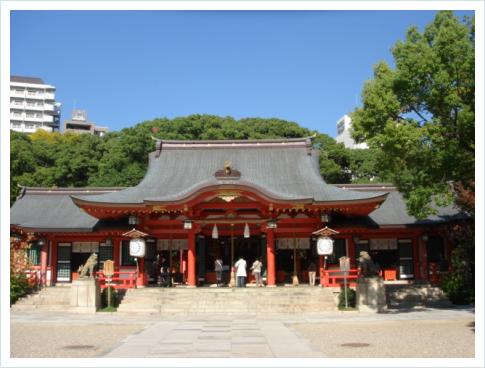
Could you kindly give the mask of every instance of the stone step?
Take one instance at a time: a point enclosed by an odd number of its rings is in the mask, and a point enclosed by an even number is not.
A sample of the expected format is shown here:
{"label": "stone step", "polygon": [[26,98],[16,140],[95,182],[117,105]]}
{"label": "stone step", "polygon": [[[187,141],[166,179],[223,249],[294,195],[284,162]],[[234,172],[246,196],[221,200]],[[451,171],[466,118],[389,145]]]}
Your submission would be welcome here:
{"label": "stone step", "polygon": [[161,314],[178,315],[246,315],[251,314],[258,315],[270,313],[293,314],[305,312],[316,312],[336,310],[335,298],[333,290],[317,288],[303,288],[299,289],[293,288],[247,288],[243,289],[229,288],[200,288],[196,289],[180,288],[145,288],[128,290],[120,305],[119,310],[134,313],[142,311],[148,313],[155,313],[155,309]]}

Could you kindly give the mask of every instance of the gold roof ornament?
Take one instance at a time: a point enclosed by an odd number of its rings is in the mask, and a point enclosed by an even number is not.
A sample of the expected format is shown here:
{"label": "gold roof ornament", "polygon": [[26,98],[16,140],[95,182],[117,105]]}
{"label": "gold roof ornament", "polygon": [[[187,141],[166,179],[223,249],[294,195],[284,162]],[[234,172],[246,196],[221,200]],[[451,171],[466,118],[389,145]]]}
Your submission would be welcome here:
{"label": "gold roof ornament", "polygon": [[149,236],[149,234],[145,233],[134,228],[133,229],[127,232],[122,234],[122,236],[131,238],[135,239],[136,238],[143,238]]}
{"label": "gold roof ornament", "polygon": [[339,234],[339,232],[330,228],[326,226],[325,227],[314,232],[311,234],[321,237],[329,237],[334,235]]}

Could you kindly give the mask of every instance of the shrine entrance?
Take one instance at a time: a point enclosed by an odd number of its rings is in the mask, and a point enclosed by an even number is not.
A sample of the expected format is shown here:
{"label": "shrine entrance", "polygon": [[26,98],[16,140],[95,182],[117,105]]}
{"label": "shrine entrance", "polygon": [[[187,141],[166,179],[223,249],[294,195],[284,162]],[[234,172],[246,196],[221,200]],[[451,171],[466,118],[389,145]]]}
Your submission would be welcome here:
{"label": "shrine entrance", "polygon": [[[266,243],[263,237],[257,235],[245,239],[244,236],[234,236],[231,241],[231,236],[222,236],[216,239],[209,237],[199,240],[198,255],[198,269],[199,281],[207,284],[215,283],[215,277],[214,262],[219,257],[223,262],[223,278],[226,283],[229,283],[230,277],[230,271],[235,262],[241,257],[245,259],[247,264],[248,282],[251,273],[250,268],[252,264],[257,258],[261,259],[264,270],[266,267]],[[200,244],[204,242],[206,246]]]}

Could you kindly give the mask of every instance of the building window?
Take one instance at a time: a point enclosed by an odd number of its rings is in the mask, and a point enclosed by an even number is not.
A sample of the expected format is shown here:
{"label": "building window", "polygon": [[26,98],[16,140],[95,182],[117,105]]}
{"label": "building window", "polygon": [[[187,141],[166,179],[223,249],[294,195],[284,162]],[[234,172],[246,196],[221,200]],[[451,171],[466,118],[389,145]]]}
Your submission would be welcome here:
{"label": "building window", "polygon": [[35,106],[36,105],[35,101],[29,100],[27,100],[27,106]]}
{"label": "building window", "polygon": [[399,239],[398,242],[399,266],[399,275],[400,279],[405,279],[414,278],[414,273],[413,250],[413,245],[410,239]]}
{"label": "building window", "polygon": [[25,129],[34,129],[35,127],[35,125],[31,123],[26,123],[25,125]]}
{"label": "building window", "polygon": [[57,253],[57,281],[71,281],[71,243],[59,243]]}
{"label": "building window", "polygon": [[13,114],[14,117],[21,117],[22,114],[20,113],[22,112],[14,111]]}
{"label": "building window", "polygon": [[136,259],[137,258],[130,256],[130,241],[128,240],[123,240],[122,243],[122,256],[121,265],[124,266],[136,266]]}
{"label": "building window", "polygon": [[39,93],[35,90],[28,90],[28,95],[33,96],[37,95]]}
{"label": "building window", "polygon": [[32,244],[28,251],[28,258],[29,262],[33,265],[40,265],[40,256],[42,247],[40,245],[36,244]]}
{"label": "building window", "polygon": [[113,246],[111,245],[106,245],[102,242],[99,247],[99,268],[100,272],[103,269],[104,261],[109,260],[113,260]]}
{"label": "building window", "polygon": [[23,101],[21,100],[15,100],[13,101],[14,105],[21,106],[23,103]]}
{"label": "building window", "polygon": [[12,122],[12,128],[19,129],[21,128],[21,123],[19,122]]}
{"label": "building window", "polygon": [[35,116],[36,115],[32,112],[27,112],[26,115],[27,118],[34,118]]}
{"label": "building window", "polygon": [[43,114],[41,113],[36,113],[34,114],[35,118],[39,118],[42,119],[43,118]]}
{"label": "building window", "polygon": [[342,134],[344,131],[344,121],[340,121],[337,126],[338,135]]}

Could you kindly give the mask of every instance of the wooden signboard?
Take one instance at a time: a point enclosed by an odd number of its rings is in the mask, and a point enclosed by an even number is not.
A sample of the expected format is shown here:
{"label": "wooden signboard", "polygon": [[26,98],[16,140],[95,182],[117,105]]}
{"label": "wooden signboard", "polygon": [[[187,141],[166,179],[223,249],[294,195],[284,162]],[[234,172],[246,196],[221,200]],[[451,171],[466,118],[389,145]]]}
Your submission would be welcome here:
{"label": "wooden signboard", "polygon": [[109,279],[111,279],[114,274],[114,261],[112,260],[105,260],[103,266],[103,274]]}

